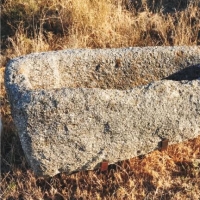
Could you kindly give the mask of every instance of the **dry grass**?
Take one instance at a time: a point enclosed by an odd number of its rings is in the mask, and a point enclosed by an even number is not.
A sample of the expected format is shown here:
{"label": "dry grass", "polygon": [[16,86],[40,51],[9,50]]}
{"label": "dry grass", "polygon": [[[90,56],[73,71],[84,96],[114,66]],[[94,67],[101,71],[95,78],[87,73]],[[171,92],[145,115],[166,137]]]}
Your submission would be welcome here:
{"label": "dry grass", "polygon": [[3,124],[3,129],[1,135],[1,199],[121,199],[187,199],[198,200],[200,196],[200,137],[182,144],[170,146],[166,152],[155,151],[142,158],[136,158],[109,166],[109,170],[102,174],[98,170],[77,173],[67,176],[63,173],[52,178],[46,179],[35,177],[26,161],[17,135],[12,120],[3,81],[5,63],[11,58],[29,53],[70,48],[102,48],[156,45],[200,45],[200,4],[198,0],[188,5],[186,0],[164,0],[160,1],[150,0],[135,1],[125,0],[72,0],[6,0],[2,0],[1,24],[2,28],[1,34],[1,65],[0,72],[1,88],[0,92],[1,108],[1,116]]}
{"label": "dry grass", "polygon": [[[199,1],[197,0],[185,7],[183,3],[187,0],[170,1],[164,0],[160,1],[150,0],[143,0],[141,5],[137,4],[137,10],[131,0],[82,0],[80,4],[80,0],[45,0],[41,1],[31,0],[4,0],[2,7],[2,45],[3,55],[9,58],[33,52],[63,49],[66,48],[106,48],[128,46],[177,45],[195,45],[200,44],[200,14]],[[175,8],[178,11],[174,12]],[[167,12],[169,9],[170,13]]]}

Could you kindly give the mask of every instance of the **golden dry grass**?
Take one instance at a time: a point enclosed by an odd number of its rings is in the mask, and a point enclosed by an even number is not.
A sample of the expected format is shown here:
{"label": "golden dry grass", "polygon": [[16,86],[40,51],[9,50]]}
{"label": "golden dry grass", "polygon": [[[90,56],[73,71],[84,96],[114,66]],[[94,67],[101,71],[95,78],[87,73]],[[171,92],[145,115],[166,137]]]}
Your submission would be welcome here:
{"label": "golden dry grass", "polygon": [[[177,45],[195,45],[200,44],[200,16],[199,1],[197,0],[185,7],[181,3],[187,0],[170,1],[164,0],[160,1],[150,0],[143,0],[139,8],[135,8],[133,2],[131,5],[131,0],[81,0],[81,4],[79,0],[45,0],[41,1],[31,0],[4,0],[2,7],[2,48],[4,56],[10,58],[24,54],[41,51],[55,50],[67,48],[106,48],[128,46]],[[168,9],[171,13],[166,13]],[[174,12],[175,8],[178,11]]]}
{"label": "golden dry grass", "polygon": [[3,124],[3,130],[1,134],[1,188],[0,199],[7,199],[101,199],[175,199],[187,199],[198,200],[200,196],[200,137],[184,143],[170,146],[167,151],[162,152],[156,151],[139,158],[135,158],[109,166],[109,170],[101,174],[99,170],[76,173],[68,176],[63,173],[52,178],[47,179],[36,177],[31,170],[26,161],[12,119],[3,81],[5,65],[10,58],[33,52],[56,50],[68,48],[104,48],[153,45],[200,45],[200,4],[198,0],[194,1],[193,4],[187,4],[185,0],[164,0],[160,1],[150,0],[135,1],[123,0],[81,0],[65,0],[2,0],[1,27],[1,65],[0,72],[1,88],[0,92],[1,108],[1,117]]}

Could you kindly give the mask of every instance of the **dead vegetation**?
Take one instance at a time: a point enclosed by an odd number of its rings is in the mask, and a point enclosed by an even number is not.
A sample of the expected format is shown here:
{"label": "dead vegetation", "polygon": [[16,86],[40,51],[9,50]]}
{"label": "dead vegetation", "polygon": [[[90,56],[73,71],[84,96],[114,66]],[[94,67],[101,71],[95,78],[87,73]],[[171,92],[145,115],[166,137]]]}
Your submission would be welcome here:
{"label": "dead vegetation", "polygon": [[169,45],[200,45],[200,4],[198,0],[194,1],[180,0],[176,1],[168,0],[157,1],[153,0],[141,0],[136,1],[126,0],[84,0],[80,1],[76,0],[37,0],[2,0],[1,13],[1,66],[0,71],[1,88],[0,92],[1,108],[1,116],[3,124],[3,130],[1,134],[1,199],[96,199],[199,199],[200,193],[200,137],[185,143],[171,146],[164,152],[155,151],[144,157],[137,158],[111,165],[106,173],[101,173],[97,170],[77,173],[67,176],[63,173],[52,178],[46,179],[35,177],[25,159],[18,136],[13,125],[3,81],[5,63],[11,58],[33,52],[56,50],[68,48],[106,48],[136,46]]}

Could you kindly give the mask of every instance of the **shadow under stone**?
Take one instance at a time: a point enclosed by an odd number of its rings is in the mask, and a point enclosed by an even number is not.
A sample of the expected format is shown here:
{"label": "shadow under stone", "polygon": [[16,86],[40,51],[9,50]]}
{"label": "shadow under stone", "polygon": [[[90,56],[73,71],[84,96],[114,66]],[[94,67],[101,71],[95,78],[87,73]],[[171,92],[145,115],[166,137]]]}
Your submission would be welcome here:
{"label": "shadow under stone", "polygon": [[200,78],[200,64],[195,65],[191,66],[190,66],[173,74],[172,74],[169,76],[163,79],[170,80],[179,81],[186,80],[190,80],[188,81],[194,80]]}

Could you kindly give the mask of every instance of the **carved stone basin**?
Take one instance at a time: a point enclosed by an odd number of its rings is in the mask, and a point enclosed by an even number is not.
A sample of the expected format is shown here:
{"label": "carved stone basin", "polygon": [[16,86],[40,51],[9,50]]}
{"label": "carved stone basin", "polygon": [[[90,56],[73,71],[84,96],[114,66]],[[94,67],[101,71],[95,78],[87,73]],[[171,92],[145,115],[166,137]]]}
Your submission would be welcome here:
{"label": "carved stone basin", "polygon": [[200,47],[196,46],[191,47],[185,46],[179,47],[157,47],[106,49],[81,49],[31,54],[11,60],[7,65],[5,79],[6,88],[11,106],[12,115],[26,156],[32,168],[37,175],[43,175],[52,176],[61,172],[71,173],[75,171],[97,169],[103,160],[107,160],[111,163],[141,155],[160,148],[160,144],[163,139],[168,139],[170,144],[178,143],[199,136],[200,130]]}

